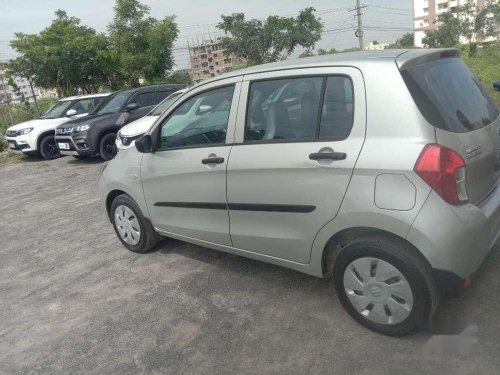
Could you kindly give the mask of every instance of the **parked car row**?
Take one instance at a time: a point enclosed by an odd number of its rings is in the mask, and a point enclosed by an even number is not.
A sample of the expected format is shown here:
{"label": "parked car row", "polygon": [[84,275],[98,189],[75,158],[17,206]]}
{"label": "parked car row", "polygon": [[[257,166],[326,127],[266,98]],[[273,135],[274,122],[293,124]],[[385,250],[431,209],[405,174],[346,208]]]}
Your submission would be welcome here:
{"label": "parked car row", "polygon": [[[166,99],[183,87],[182,85],[155,85],[103,94],[85,95],[61,99],[37,120],[33,120],[15,125],[7,129],[6,138],[10,149],[20,151],[27,155],[38,155],[49,160],[56,158],[62,155],[71,155],[77,158],[84,158],[98,154],[105,160],[111,160],[117,153],[116,145],[117,133],[122,127],[148,114],[156,106],[161,102],[172,103]],[[135,129],[145,132],[152,121],[145,121],[142,125],[138,125]]]}

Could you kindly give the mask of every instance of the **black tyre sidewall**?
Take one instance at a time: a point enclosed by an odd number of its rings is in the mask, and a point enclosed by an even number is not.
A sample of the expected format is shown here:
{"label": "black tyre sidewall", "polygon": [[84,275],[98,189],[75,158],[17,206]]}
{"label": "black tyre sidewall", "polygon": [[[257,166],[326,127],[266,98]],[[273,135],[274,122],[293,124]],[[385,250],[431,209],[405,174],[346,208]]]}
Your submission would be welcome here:
{"label": "black tyre sidewall", "polygon": [[106,154],[105,149],[106,144],[110,141],[114,143],[116,138],[116,133],[108,133],[103,136],[100,141],[99,148],[100,157],[105,160],[108,161],[113,159],[116,154],[111,157],[110,156]]}
{"label": "black tyre sidewall", "polygon": [[[139,208],[132,198],[127,195],[120,195],[114,199],[111,205],[110,211],[111,221],[116,234],[119,239],[126,248],[132,252],[141,253],[147,252],[149,250],[148,241],[148,236],[151,235],[148,230],[149,229],[144,217],[141,212]],[[141,234],[140,241],[135,245],[131,245],[125,242],[121,237],[116,226],[114,218],[116,208],[120,205],[126,206],[133,211],[139,223]]]}
{"label": "black tyre sidewall", "polygon": [[[430,317],[432,309],[432,301],[428,284],[418,265],[406,257],[402,257],[388,249],[384,249],[372,243],[366,243],[360,242],[346,246],[337,257],[334,267],[334,274],[333,276],[335,288],[340,302],[352,317],[361,324],[371,330],[385,335],[394,336],[401,336],[409,334],[422,327],[427,323]],[[373,322],[361,315],[351,303],[345,291],[343,284],[343,276],[346,268],[352,261],[362,257],[371,257],[380,259],[389,263],[398,269],[404,276],[410,285],[413,295],[413,309],[407,319],[400,323],[392,325],[386,325]]]}
{"label": "black tyre sidewall", "polygon": [[55,137],[51,135],[48,135],[43,138],[40,142],[40,154],[44,159],[48,160],[52,160],[60,157],[61,155],[59,151],[58,154],[53,156],[48,154],[46,150],[45,150],[49,143],[52,141],[57,149],[57,145],[55,143]]}

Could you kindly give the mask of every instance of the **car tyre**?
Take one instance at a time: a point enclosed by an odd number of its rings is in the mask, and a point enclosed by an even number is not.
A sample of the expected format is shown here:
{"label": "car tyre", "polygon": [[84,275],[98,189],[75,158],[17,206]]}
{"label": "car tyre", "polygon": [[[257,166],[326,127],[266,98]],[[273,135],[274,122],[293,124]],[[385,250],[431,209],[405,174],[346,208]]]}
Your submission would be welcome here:
{"label": "car tyre", "polygon": [[47,160],[52,160],[60,157],[61,155],[55,141],[55,137],[52,135],[48,135],[43,138],[40,142],[40,153],[43,158]]}
{"label": "car tyre", "polygon": [[333,267],[333,281],[340,302],[352,317],[362,325],[371,330],[388,336],[403,336],[413,332],[429,323],[438,303],[439,296],[435,282],[432,276],[430,264],[409,243],[383,235],[372,235],[354,240],[343,247],[337,257]]}
{"label": "car tyre", "polygon": [[106,134],[101,138],[100,145],[99,149],[100,157],[106,161],[112,160],[115,157],[117,153],[117,149],[115,141],[116,141],[116,133],[110,133]]}
{"label": "car tyre", "polygon": [[129,250],[136,253],[144,253],[153,249],[159,241],[160,238],[154,229],[150,221],[144,217],[136,202],[129,196],[124,194],[117,197],[113,200],[110,210],[110,216],[113,226],[118,237],[124,246]]}

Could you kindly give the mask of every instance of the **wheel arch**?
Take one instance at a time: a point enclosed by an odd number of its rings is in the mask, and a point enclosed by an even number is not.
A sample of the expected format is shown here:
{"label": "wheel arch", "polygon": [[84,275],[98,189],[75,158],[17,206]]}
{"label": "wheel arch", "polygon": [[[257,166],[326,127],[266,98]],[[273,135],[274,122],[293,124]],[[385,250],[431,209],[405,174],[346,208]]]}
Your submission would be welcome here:
{"label": "wheel arch", "polygon": [[392,240],[406,244],[412,251],[415,255],[423,261],[432,269],[432,266],[422,252],[406,239],[396,234],[383,229],[362,226],[358,227],[352,227],[343,229],[332,235],[324,246],[321,258],[321,267],[324,278],[332,274],[334,264],[337,257],[344,247],[353,242],[354,240],[369,236],[379,235]]}
{"label": "wheel arch", "polygon": [[119,189],[116,189],[112,190],[107,194],[105,202],[106,210],[108,217],[111,221],[111,215],[110,213],[111,209],[111,205],[114,199],[119,196],[122,195],[126,195],[130,196],[124,191]]}
{"label": "wheel arch", "polygon": [[47,136],[51,136],[49,135],[55,136],[55,132],[54,129],[52,129],[41,132],[38,136],[36,141],[37,147],[38,152],[40,150],[40,146],[42,139],[46,137]]}

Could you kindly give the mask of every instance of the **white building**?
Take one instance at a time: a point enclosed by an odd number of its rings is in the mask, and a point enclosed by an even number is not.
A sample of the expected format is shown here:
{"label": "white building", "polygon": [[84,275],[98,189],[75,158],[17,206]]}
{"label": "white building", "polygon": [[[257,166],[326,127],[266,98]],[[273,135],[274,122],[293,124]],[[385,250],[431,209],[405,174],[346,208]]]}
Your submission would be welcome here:
{"label": "white building", "polygon": [[453,11],[457,6],[462,5],[470,1],[473,1],[479,9],[485,6],[485,0],[417,0],[413,0],[414,45],[418,47],[423,47],[422,39],[425,37],[425,32],[429,30],[434,30],[438,28],[438,25],[434,23],[440,15],[451,10]]}
{"label": "white building", "polygon": [[19,89],[19,96],[12,87],[8,84],[6,75],[4,70],[0,70],[0,102],[9,102],[18,103],[22,101],[23,97],[26,101],[30,102],[34,102],[33,91],[37,98],[50,97],[57,97],[57,93],[55,90],[38,88],[34,86],[32,92],[29,81],[27,79],[19,77],[14,77],[14,82]]}

